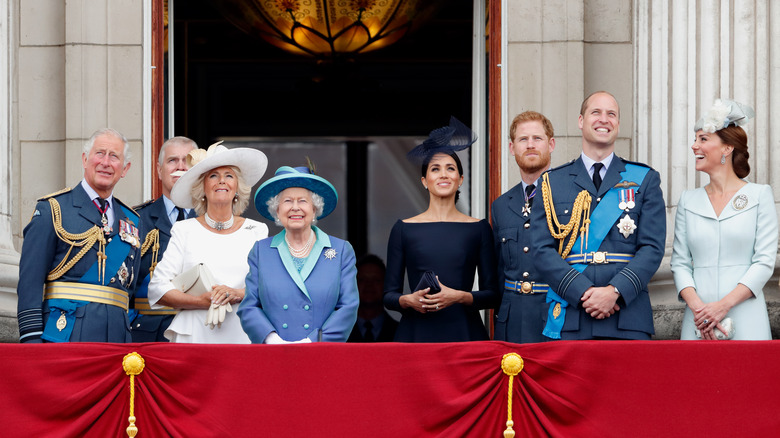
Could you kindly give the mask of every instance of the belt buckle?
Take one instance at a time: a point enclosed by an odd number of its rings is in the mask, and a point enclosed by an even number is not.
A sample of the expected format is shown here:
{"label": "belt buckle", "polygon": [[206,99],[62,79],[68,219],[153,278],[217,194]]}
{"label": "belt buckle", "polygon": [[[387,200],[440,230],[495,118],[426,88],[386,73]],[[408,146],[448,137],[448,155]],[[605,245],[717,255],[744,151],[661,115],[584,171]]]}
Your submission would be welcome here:
{"label": "belt buckle", "polygon": [[592,256],[592,263],[597,264],[603,264],[607,263],[606,256],[607,256],[607,252],[597,251],[599,252],[594,252]]}
{"label": "belt buckle", "polygon": [[528,294],[532,293],[533,287],[532,283],[526,281],[522,283],[520,290],[520,292],[524,294]]}

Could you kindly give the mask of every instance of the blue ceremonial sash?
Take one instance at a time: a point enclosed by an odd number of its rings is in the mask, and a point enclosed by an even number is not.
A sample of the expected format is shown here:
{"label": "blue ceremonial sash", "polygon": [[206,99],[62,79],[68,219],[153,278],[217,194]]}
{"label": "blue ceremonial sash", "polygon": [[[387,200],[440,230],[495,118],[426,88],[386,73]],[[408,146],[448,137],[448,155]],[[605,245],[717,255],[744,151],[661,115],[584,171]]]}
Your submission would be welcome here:
{"label": "blue ceremonial sash", "polygon": [[[588,245],[583,252],[584,253],[598,250],[609,231],[623,212],[619,207],[619,189],[613,187],[605,193],[600,202],[590,215],[589,237],[586,243]],[[566,313],[567,302],[549,287],[545,301],[549,304],[548,316],[543,335],[553,339],[560,339]],[[626,163],[626,169],[620,173],[622,180],[636,182],[640,186],[649,170],[649,167]],[[572,268],[581,273],[587,268],[588,264],[573,264]],[[573,248],[578,248],[581,243],[581,235],[575,242]],[[560,304],[559,314],[555,316],[555,307]]]}

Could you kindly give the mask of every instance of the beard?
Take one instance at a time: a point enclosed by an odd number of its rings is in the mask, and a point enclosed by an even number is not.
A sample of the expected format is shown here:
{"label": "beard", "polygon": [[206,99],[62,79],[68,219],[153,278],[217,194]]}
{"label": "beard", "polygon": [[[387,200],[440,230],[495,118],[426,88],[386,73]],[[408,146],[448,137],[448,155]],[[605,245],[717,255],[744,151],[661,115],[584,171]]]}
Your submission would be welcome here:
{"label": "beard", "polygon": [[549,168],[551,160],[551,155],[549,152],[539,151],[539,155],[526,156],[525,154],[516,157],[516,161],[521,171],[525,173],[532,174],[545,169]]}

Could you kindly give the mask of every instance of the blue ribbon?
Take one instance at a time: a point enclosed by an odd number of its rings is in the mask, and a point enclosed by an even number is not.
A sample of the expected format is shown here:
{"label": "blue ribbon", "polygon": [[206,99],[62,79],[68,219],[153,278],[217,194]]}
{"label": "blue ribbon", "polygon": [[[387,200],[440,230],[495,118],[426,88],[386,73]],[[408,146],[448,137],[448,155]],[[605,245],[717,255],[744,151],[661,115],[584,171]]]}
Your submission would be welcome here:
{"label": "blue ribbon", "polygon": [[[589,238],[585,252],[593,251],[598,249],[614,224],[623,212],[619,207],[619,190],[614,187],[608,190],[590,216]],[[549,305],[548,316],[543,335],[553,339],[561,339],[561,332],[565,321],[566,309],[569,303],[550,288],[547,294],[546,301]],[[648,167],[627,163],[624,171],[620,173],[623,181],[639,181],[639,186],[649,171]],[[581,273],[587,268],[588,264],[575,264],[571,267]],[[560,312],[557,317],[553,316],[556,304],[560,304]],[[575,242],[573,248],[579,248],[581,243],[581,235]]]}

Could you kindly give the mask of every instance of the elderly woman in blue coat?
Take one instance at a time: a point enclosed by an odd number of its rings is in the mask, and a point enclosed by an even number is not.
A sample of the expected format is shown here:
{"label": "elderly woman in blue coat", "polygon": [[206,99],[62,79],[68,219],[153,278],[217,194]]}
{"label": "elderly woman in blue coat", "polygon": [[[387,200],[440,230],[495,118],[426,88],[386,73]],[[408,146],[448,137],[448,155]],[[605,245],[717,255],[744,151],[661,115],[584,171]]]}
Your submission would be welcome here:
{"label": "elderly woman in blue coat", "polygon": [[307,167],[282,167],[277,170],[275,176],[261,185],[255,195],[255,206],[260,214],[284,228],[282,232],[272,237],[256,242],[248,257],[250,269],[246,279],[246,295],[238,311],[242,326],[253,343],[280,344],[286,343],[331,342],[345,342],[356,320],[359,297],[357,288],[354,250],[348,242],[328,235],[314,225],[316,221],[330,214],[335,208],[338,197],[335,188],[325,179],[311,173]]}

